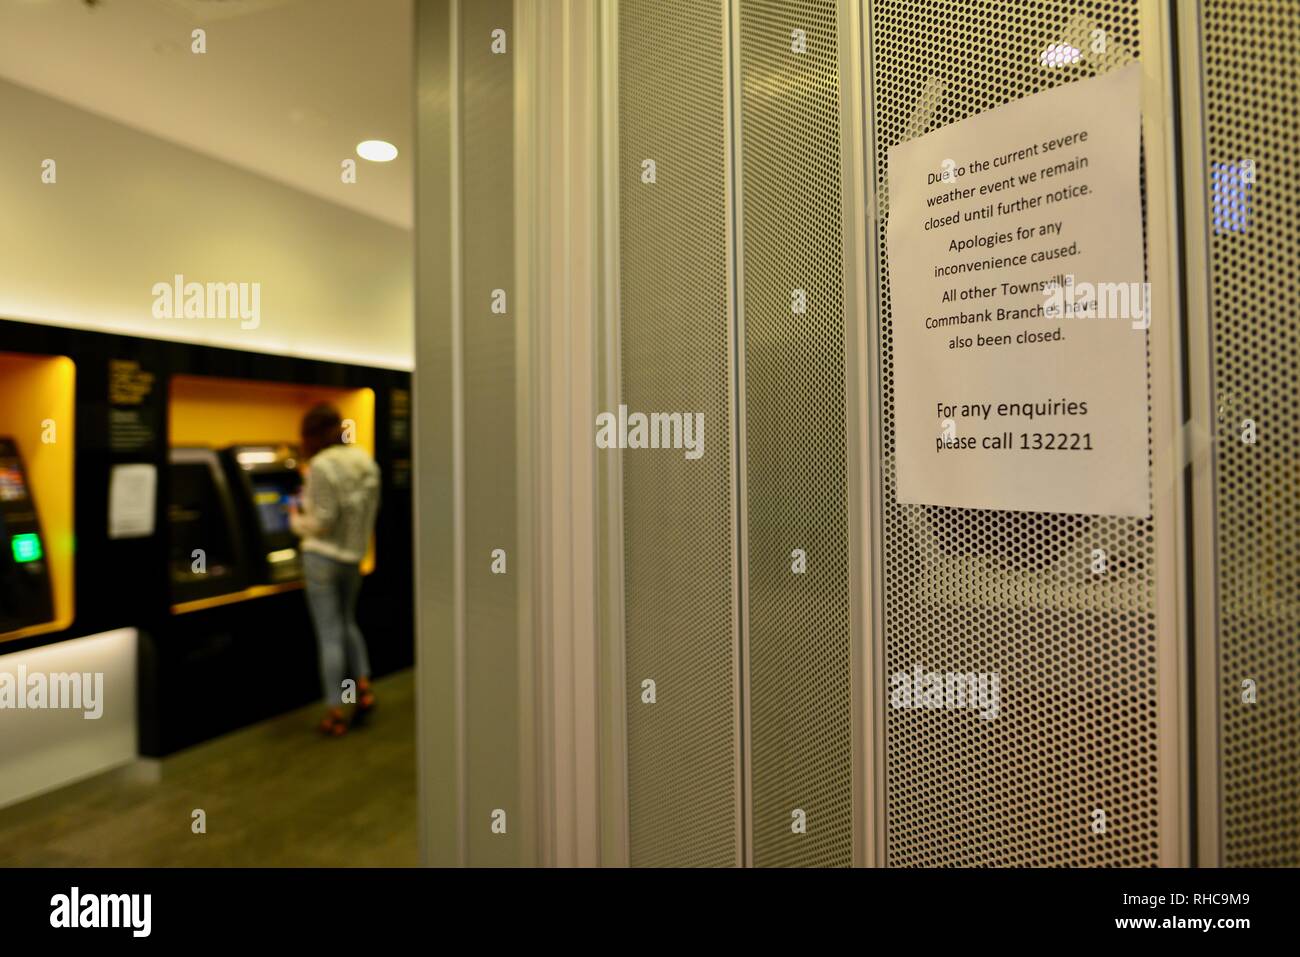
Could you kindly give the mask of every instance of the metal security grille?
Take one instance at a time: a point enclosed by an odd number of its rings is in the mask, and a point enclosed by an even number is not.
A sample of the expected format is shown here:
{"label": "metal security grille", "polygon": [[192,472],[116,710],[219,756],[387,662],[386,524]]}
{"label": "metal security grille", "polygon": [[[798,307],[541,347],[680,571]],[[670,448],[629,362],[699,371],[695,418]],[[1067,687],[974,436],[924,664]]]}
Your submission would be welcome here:
{"label": "metal security grille", "polygon": [[[851,689],[844,361],[844,307],[840,175],[840,93],[835,0],[742,0],[740,7],[741,146],[746,455],[750,743],[754,865],[850,865],[852,858],[851,773]],[[807,834],[792,833],[792,812],[799,808],[807,814]],[[807,572],[792,573],[792,550],[806,551]],[[806,312],[794,313],[796,289],[806,297]]]}
{"label": "metal security grille", "polygon": [[[1153,865],[1158,858],[1157,708],[1152,520],[900,505],[895,501],[892,336],[886,242],[889,146],[1043,89],[1111,69],[1138,56],[1138,3],[1114,0],[1013,3],[985,0],[954,4],[937,0],[879,0],[869,4],[868,53],[871,62],[874,175],[878,212],[882,446],[884,623],[884,724],[887,862],[891,865]],[[889,676],[919,666],[928,671],[991,672],[1001,675],[1001,714],[988,722],[970,711],[891,710],[888,700]],[[1062,41],[1083,51],[1077,65],[1045,67],[1039,54]],[[1110,573],[1099,577],[1088,570],[1093,549],[1106,551]],[[1092,830],[1096,810],[1105,812],[1105,833]],[[1104,53],[1093,49],[1096,37],[1104,36]]]}
{"label": "metal security grille", "polygon": [[[511,0],[477,0],[460,4],[462,261],[464,472],[466,703],[468,863],[475,866],[516,864],[528,811],[520,807],[518,686],[518,582],[523,571],[517,564],[515,421],[515,323],[511,314],[492,313],[493,289],[505,290],[508,311],[513,290],[513,72],[511,56],[491,53],[491,30],[512,28]],[[507,574],[492,574],[492,551],[507,550]],[[507,811],[507,833],[490,832],[493,810]]]}
{"label": "metal security grille", "polygon": [[[630,412],[704,413],[705,454],[693,461],[674,448],[623,451],[624,583],[627,696],[627,747],[630,862],[634,865],[727,865],[739,863],[738,673],[734,554],[733,438],[729,424],[732,392],[730,326],[723,3],[712,0],[624,0],[619,5],[619,200],[622,397]],[[642,704],[642,681],[649,679],[657,684],[657,704]],[[655,161],[656,183],[642,182],[644,160]]]}
{"label": "metal security grille", "polygon": [[[1300,866],[1300,728],[1297,724],[1294,690],[1300,671],[1300,457],[1295,446],[1295,414],[1300,405],[1300,317],[1295,306],[1296,278],[1300,273],[1300,190],[1292,173],[1300,147],[1300,6],[1290,0],[1263,0],[1251,3],[1205,0],[1202,21],[1203,89],[1208,222],[1213,385],[1217,416],[1214,468],[1219,671],[1221,855],[1226,866]],[[1243,704],[1243,681],[1256,681],[1259,703]],[[1247,420],[1255,422],[1259,437],[1253,445],[1242,440]]]}

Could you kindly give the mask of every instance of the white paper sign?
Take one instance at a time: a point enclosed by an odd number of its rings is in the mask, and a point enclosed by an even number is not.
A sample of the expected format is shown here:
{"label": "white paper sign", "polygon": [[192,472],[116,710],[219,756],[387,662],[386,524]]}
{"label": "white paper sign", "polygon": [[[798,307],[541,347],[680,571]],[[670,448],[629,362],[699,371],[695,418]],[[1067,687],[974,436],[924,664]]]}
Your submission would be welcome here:
{"label": "white paper sign", "polygon": [[153,534],[155,526],[155,504],[157,473],[155,466],[148,464],[114,465],[111,470],[109,488],[109,539],[117,539],[146,537]]}
{"label": "white paper sign", "polygon": [[1149,287],[1145,286],[1139,172],[1140,66],[1135,63],[1104,75],[1063,85],[940,129],[890,149],[888,241],[895,397],[897,501],[959,507],[1134,516],[1149,516],[1146,339],[1150,320]]}

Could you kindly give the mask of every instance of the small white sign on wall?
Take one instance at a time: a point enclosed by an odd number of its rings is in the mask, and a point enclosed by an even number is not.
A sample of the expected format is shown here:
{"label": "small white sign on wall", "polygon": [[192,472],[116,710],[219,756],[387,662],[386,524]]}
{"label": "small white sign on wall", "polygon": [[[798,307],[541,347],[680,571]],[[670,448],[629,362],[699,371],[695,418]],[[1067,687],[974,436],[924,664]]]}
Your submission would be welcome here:
{"label": "small white sign on wall", "polygon": [[157,472],[155,465],[143,463],[113,465],[110,473],[109,492],[109,539],[117,539],[148,537],[154,533]]}

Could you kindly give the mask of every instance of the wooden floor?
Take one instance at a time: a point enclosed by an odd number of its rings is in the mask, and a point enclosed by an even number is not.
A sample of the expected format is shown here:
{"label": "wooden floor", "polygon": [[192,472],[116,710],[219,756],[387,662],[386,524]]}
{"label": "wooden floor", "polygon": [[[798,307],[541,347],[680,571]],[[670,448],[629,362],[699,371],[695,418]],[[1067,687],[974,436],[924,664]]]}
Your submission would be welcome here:
{"label": "wooden floor", "polygon": [[[157,762],[161,773],[112,772],[0,810],[0,866],[414,866],[417,862],[417,809],[415,772],[413,675],[408,670],[375,683],[378,705],[367,725],[339,739],[327,739],[314,730],[324,707],[317,706],[267,721]],[[207,833],[192,834],[192,811],[205,810]]]}

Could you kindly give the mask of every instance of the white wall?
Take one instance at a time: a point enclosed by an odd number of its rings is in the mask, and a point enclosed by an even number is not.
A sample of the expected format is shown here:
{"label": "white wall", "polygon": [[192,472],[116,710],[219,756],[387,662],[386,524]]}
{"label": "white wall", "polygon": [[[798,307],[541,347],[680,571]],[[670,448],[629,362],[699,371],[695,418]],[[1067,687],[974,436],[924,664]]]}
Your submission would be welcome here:
{"label": "white wall", "polygon": [[[413,313],[412,233],[1,80],[0,108],[5,146],[0,152],[0,317],[277,353],[402,368],[412,365]],[[152,286],[179,273],[188,281],[261,283],[261,320],[257,329],[242,329],[234,319],[155,319]],[[56,160],[57,183],[41,182],[42,161]]]}
{"label": "white wall", "polygon": [[21,665],[29,677],[38,673],[103,673],[101,716],[87,720],[82,710],[18,709],[0,705],[0,807],[135,760],[137,752],[137,704],[136,681],[137,632],[133,629],[124,629],[0,656],[0,674],[7,673],[17,682]]}

